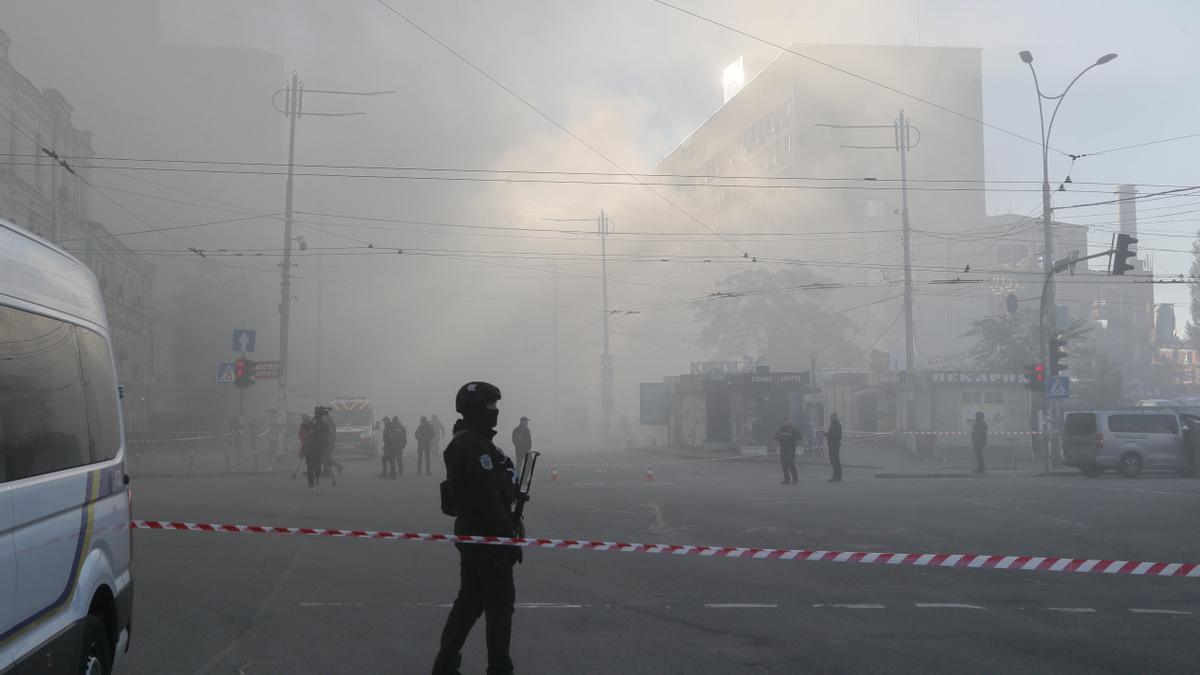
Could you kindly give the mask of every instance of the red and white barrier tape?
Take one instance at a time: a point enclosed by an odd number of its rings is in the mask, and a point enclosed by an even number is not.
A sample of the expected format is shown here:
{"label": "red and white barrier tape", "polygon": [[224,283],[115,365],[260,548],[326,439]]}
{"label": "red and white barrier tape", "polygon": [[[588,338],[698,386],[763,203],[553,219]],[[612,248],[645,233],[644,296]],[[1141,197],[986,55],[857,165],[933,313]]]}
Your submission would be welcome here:
{"label": "red and white barrier tape", "polygon": [[1049,557],[964,554],[924,554],[705,546],[505,537],[292,527],[278,527],[135,520],[131,522],[131,529],[278,534],[514,546],[537,549],[558,549],[697,556],[707,557],[767,559],[819,562],[1027,571],[1120,574],[1147,576],[1200,578],[1200,563],[1171,563]]}

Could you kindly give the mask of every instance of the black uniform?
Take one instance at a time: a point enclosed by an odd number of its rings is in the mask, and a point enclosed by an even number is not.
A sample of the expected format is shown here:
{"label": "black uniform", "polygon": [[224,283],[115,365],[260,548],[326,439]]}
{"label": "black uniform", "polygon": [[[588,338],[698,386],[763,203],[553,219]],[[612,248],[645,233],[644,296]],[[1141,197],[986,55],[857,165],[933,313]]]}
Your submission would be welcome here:
{"label": "black uniform", "polygon": [[[460,590],[449,615],[441,637],[440,650],[433,668],[434,675],[457,673],[461,650],[473,625],[482,614],[486,619],[486,640],[488,655],[488,673],[512,673],[513,667],[509,651],[515,596],[513,565],[522,558],[518,547],[477,544],[455,544],[460,553]],[[510,459],[492,443],[495,429],[471,429],[461,420],[454,425],[454,436],[443,454],[456,513],[454,533],[468,535],[519,536],[521,527],[514,517],[512,507],[517,495],[518,474]]]}
{"label": "black uniform", "polygon": [[532,448],[532,441],[530,429],[527,423],[522,423],[513,429],[511,438],[514,448],[516,463],[519,470],[524,464],[525,457]]}
{"label": "black uniform", "polygon": [[977,415],[974,422],[971,433],[972,442],[977,460],[977,466],[974,473],[985,473],[984,452],[988,438],[988,425],[982,415]]}
{"label": "black uniform", "polygon": [[413,434],[418,443],[418,459],[417,474],[422,475],[422,466],[424,466],[424,475],[431,475],[431,449],[435,434],[434,428],[424,417]]}
{"label": "black uniform", "polygon": [[398,453],[396,438],[396,427],[389,418],[385,421],[383,435],[382,470],[378,477],[397,478],[397,472],[396,457]]}
{"label": "black uniform", "polygon": [[842,438],[842,426],[839,420],[833,418],[826,433],[826,442],[829,452],[829,459],[833,469],[833,473],[831,481],[840,483],[842,474],[842,466],[840,458],[840,449]]}
{"label": "black uniform", "polygon": [[775,440],[778,442],[784,479],[782,482],[785,484],[798,482],[798,474],[795,463],[796,447],[802,440],[802,436],[799,430],[789,425],[784,425],[775,436]]}

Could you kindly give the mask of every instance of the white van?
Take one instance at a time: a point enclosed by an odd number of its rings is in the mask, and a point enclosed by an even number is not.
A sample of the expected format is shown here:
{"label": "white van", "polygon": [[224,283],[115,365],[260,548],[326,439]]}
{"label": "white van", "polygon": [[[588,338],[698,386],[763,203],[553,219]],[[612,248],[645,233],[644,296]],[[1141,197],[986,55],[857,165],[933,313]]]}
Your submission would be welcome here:
{"label": "white van", "polygon": [[118,391],[104,306],[95,277],[83,264],[60,249],[0,219],[0,673],[111,673],[115,656],[128,647],[132,608],[130,501]]}

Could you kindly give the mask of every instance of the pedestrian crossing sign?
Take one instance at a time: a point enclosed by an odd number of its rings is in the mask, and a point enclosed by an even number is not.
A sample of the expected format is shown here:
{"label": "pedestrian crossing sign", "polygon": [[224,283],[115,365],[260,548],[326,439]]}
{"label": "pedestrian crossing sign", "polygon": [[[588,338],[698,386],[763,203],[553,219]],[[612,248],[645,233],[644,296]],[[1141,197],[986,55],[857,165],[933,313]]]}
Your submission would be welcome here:
{"label": "pedestrian crossing sign", "polygon": [[235,381],[235,362],[217,362],[217,384],[233,384]]}
{"label": "pedestrian crossing sign", "polygon": [[1047,379],[1046,388],[1046,397],[1049,399],[1066,399],[1070,397],[1069,377],[1065,376],[1054,376]]}

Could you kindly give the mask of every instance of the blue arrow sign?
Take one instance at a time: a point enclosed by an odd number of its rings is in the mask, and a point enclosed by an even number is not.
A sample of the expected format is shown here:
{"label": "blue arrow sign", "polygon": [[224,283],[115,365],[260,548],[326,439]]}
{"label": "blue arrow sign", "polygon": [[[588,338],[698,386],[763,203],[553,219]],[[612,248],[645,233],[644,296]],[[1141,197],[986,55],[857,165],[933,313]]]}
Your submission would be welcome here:
{"label": "blue arrow sign", "polygon": [[233,384],[235,381],[235,362],[217,362],[217,384]]}
{"label": "blue arrow sign", "polygon": [[255,352],[256,331],[249,329],[234,329],[233,334],[233,346],[232,348],[234,352],[251,353]]}
{"label": "blue arrow sign", "polygon": [[1068,376],[1053,376],[1047,379],[1046,386],[1046,397],[1049,399],[1068,399],[1070,396],[1070,381]]}

